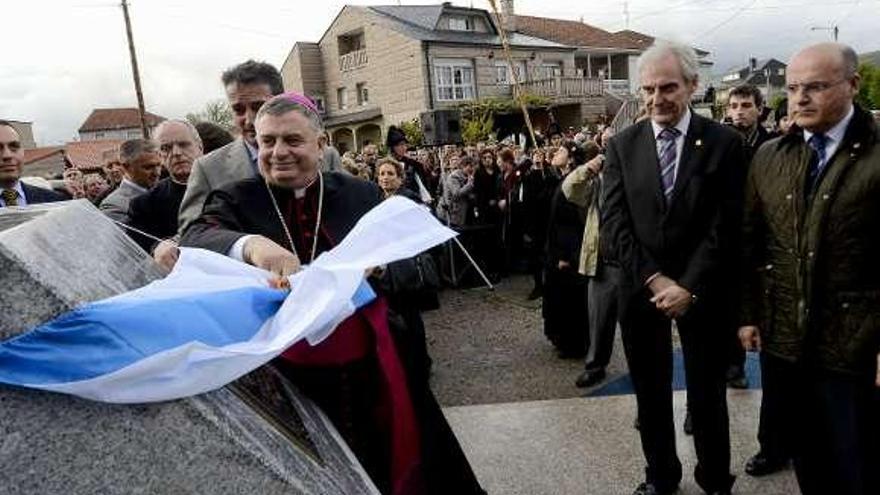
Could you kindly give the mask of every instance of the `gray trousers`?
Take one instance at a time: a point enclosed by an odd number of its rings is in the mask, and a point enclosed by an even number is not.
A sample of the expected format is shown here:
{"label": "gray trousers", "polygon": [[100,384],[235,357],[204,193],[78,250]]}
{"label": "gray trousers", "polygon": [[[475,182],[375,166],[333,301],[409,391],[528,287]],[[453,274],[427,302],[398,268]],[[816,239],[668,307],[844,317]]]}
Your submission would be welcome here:
{"label": "gray trousers", "polygon": [[604,370],[608,366],[613,349],[615,332],[618,320],[618,289],[620,269],[616,266],[600,262],[596,275],[590,278],[588,288],[588,312],[590,344],[585,361],[585,370],[590,371]]}

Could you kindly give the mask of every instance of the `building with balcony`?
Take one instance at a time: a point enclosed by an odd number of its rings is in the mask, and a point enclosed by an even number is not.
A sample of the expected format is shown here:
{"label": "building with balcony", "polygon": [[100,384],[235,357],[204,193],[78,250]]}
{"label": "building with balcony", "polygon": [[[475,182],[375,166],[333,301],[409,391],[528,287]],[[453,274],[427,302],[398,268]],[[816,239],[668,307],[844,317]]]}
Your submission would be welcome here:
{"label": "building with balcony", "polygon": [[465,102],[491,97],[513,98],[516,80],[525,93],[543,97],[549,104],[538,121],[552,119],[567,127],[612,117],[621,106],[621,97],[614,97],[618,107],[609,107],[607,94],[631,94],[637,84],[632,77],[637,56],[653,42],[653,37],[630,31],[612,33],[578,22],[514,15],[513,0],[503,0],[501,18],[508,36],[512,64],[508,61],[495,17],[486,10],[456,6],[449,3],[419,6],[344,6],[318,42],[296,42],[281,69],[286,89],[305,93],[314,99],[322,111],[331,140],[341,151],[359,149],[368,142],[382,143],[388,126],[416,118],[424,111],[457,107]]}
{"label": "building with balcony", "polygon": [[522,84],[525,91],[549,98],[557,119],[576,125],[603,112],[601,100],[603,89],[600,81],[589,81],[575,73],[574,47],[516,32],[509,35],[513,64],[507,64],[498,28],[487,10],[458,7],[446,3],[426,6],[345,6],[318,42],[296,42],[281,69],[286,89],[303,92],[313,98],[324,113],[324,120],[332,141],[340,150],[359,149],[368,142],[382,143],[388,126],[416,118],[426,110],[456,107],[462,103],[486,97],[512,98],[514,77]]}

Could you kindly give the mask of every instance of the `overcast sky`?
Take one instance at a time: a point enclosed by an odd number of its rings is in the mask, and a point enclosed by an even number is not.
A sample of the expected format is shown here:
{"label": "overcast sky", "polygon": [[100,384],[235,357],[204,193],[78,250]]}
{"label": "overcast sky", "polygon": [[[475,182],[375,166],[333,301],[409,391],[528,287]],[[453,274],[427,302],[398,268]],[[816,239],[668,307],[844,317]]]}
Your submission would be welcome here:
{"label": "overcast sky", "polygon": [[[93,107],[136,106],[121,9],[117,0],[3,0],[3,51],[0,55],[0,118],[33,121],[36,139],[40,145],[58,144],[75,138],[77,129]],[[280,67],[295,40],[317,41],[343,5],[430,4],[433,0],[337,1],[293,0],[132,0],[130,8],[147,109],[170,118],[201,110],[208,100],[224,97],[218,75],[224,69],[248,58],[263,59]],[[840,39],[862,52],[880,49],[880,0],[629,0],[629,28],[656,36],[681,40],[712,52],[718,73],[751,57],[775,57],[785,61],[799,46],[831,38],[829,32],[810,28],[840,25]],[[515,0],[516,13],[580,20],[610,31],[625,29],[624,0]],[[457,0],[453,4],[490,9],[488,0]]]}

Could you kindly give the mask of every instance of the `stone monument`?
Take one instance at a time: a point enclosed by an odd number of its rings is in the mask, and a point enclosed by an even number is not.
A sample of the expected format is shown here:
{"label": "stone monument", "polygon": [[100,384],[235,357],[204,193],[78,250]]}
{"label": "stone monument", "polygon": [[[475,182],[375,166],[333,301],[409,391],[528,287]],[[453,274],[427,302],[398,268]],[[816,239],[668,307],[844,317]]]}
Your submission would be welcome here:
{"label": "stone monument", "polygon": [[[220,390],[190,398],[158,404],[116,405],[93,402],[69,396],[0,385],[0,494],[253,494],[354,495],[379,493],[361,466],[324,414],[268,364]],[[0,341],[11,338],[74,307],[143,286],[163,275],[147,254],[90,203],[83,200],[18,208],[0,208],[0,308]]]}

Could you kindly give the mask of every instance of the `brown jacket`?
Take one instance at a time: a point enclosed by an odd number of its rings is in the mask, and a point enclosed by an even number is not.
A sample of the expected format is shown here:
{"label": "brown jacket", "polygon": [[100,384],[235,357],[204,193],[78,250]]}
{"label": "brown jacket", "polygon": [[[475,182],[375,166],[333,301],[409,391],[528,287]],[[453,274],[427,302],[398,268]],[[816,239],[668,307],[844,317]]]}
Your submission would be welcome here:
{"label": "brown jacket", "polygon": [[767,143],[758,151],[751,166],[746,188],[743,228],[742,272],[745,276],[741,323],[760,326],[764,351],[778,357],[850,374],[873,377],[876,371],[876,358],[880,345],[880,180],[880,133],[869,114],[857,107],[843,140],[827,164],[811,201],[807,200],[804,189],[811,152],[799,130]]}

